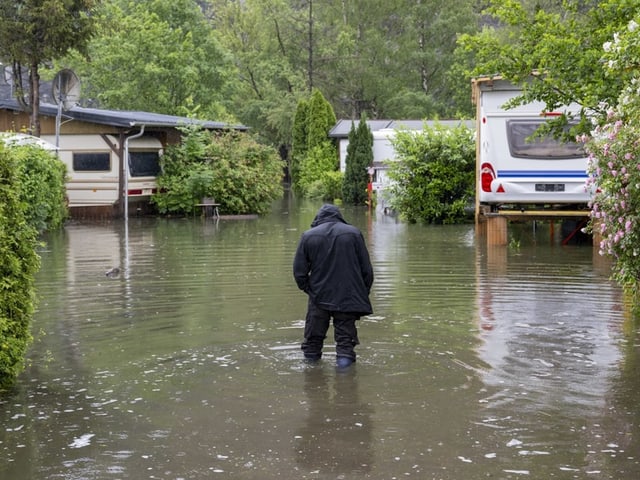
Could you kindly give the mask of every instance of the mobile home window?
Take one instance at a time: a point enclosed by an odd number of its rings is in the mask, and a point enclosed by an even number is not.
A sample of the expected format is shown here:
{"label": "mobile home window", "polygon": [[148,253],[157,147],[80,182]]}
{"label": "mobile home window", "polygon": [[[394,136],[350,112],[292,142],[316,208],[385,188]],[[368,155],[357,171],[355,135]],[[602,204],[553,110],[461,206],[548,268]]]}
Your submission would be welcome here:
{"label": "mobile home window", "polygon": [[563,142],[549,135],[541,137],[531,137],[542,124],[545,121],[515,120],[509,120],[507,123],[507,134],[509,147],[511,156],[516,158],[547,159],[560,159],[581,158],[586,155],[580,144],[573,142]]}
{"label": "mobile home window", "polygon": [[156,176],[160,173],[159,152],[129,152],[129,166],[131,177]]}
{"label": "mobile home window", "polygon": [[100,153],[95,152],[91,153],[73,153],[73,171],[111,171],[110,157],[110,153],[106,152]]}

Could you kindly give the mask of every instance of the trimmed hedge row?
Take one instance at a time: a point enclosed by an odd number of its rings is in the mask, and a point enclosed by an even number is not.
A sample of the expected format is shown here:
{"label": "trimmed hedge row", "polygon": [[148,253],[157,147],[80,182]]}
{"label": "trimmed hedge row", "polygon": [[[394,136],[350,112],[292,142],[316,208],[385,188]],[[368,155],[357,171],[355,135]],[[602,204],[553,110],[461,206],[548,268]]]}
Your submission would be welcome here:
{"label": "trimmed hedge row", "polygon": [[31,321],[36,305],[35,276],[41,264],[37,252],[39,231],[61,226],[66,216],[64,192],[65,166],[52,154],[33,146],[6,146],[0,141],[0,391],[12,385],[24,366],[25,353],[31,340]]}

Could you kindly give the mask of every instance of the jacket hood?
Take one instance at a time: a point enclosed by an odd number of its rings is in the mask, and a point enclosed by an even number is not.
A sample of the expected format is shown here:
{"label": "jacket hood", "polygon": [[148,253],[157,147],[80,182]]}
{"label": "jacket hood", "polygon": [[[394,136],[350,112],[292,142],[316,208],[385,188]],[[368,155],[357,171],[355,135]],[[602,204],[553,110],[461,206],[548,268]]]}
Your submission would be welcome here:
{"label": "jacket hood", "polygon": [[324,223],[335,222],[339,222],[347,224],[337,206],[329,204],[324,204],[319,210],[310,226],[314,227]]}

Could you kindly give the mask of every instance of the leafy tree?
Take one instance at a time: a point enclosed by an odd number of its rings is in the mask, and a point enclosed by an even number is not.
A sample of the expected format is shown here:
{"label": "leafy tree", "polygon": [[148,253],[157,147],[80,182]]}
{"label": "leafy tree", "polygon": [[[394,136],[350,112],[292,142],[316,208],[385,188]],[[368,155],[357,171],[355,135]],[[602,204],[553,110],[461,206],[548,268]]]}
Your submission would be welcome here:
{"label": "leafy tree", "polygon": [[83,96],[85,102],[104,108],[149,111],[168,114],[234,121],[225,106],[232,91],[234,70],[231,57],[220,44],[198,4],[193,0],[146,0],[138,2],[117,0],[105,4],[97,16],[98,34],[88,46],[89,61],[77,54],[68,56],[62,63],[73,68],[81,77],[85,85]]}
{"label": "leafy tree", "polygon": [[583,106],[581,130],[588,130],[590,126],[585,117],[604,113],[603,105],[615,103],[622,84],[621,79],[606,75],[601,66],[602,46],[608,40],[630,20],[637,10],[637,2],[630,0],[609,0],[591,3],[580,0],[566,0],[562,2],[562,9],[555,8],[548,11],[538,8],[527,8],[527,4],[514,0],[491,0],[487,13],[496,19],[498,26],[485,28],[481,33],[474,35],[463,35],[460,40],[460,46],[474,58],[475,65],[469,72],[471,76],[478,76],[498,74],[523,87],[523,94],[513,101],[513,105],[527,103],[534,100],[545,102],[549,111],[574,102]]}
{"label": "leafy tree", "polygon": [[273,201],[281,196],[283,192],[281,183],[283,168],[282,162],[278,154],[270,147],[258,144],[250,135],[236,132],[217,133],[196,129],[186,129],[182,144],[168,148],[161,160],[163,173],[158,177],[158,187],[164,192],[154,196],[154,201],[161,213],[191,213],[204,196],[213,197],[220,206],[220,210],[229,214],[263,214],[269,211]]}
{"label": "leafy tree", "polygon": [[[273,0],[247,0],[240,2],[210,0],[212,22],[220,40],[234,56],[238,69],[237,91],[231,100],[241,121],[257,130],[275,146],[282,146],[286,152],[291,145],[294,120],[300,100],[307,99],[312,87],[320,90],[339,118],[358,118],[365,111],[369,118],[405,118],[448,117],[464,111],[452,101],[459,98],[469,109],[468,80],[461,76],[445,76],[453,62],[457,34],[475,32],[478,18],[474,10],[475,0],[456,0],[446,3],[436,0],[347,0],[340,2]],[[451,88],[462,84],[467,93],[464,97],[451,96]],[[290,160],[295,171],[296,158]]]}
{"label": "leafy tree", "polygon": [[[40,136],[39,101],[40,68],[43,64],[62,57],[72,48],[83,52],[93,33],[94,19],[92,13],[98,0],[0,0],[0,55],[13,66],[13,79],[15,83],[17,97],[31,113],[30,132],[36,136]],[[28,86],[23,84],[23,69],[28,70]]]}
{"label": "leafy tree", "polygon": [[22,184],[20,180],[18,159],[9,148],[0,142],[0,223],[0,275],[2,279],[0,291],[0,390],[11,385],[23,367],[25,352],[31,340],[30,325],[35,306],[34,276],[40,265],[36,252],[37,242],[37,231],[27,220],[26,204],[21,199]]}
{"label": "leafy tree", "polygon": [[348,138],[349,142],[347,147],[346,166],[342,189],[344,202],[349,204],[358,205],[363,205],[367,202],[368,196],[367,190],[368,178],[368,167],[373,166],[373,136],[367,124],[366,115],[363,115],[357,127],[352,123]]}
{"label": "leafy tree", "polygon": [[422,132],[414,131],[398,131],[393,142],[399,160],[390,162],[389,177],[393,182],[390,187],[391,199],[390,205],[410,222],[424,221],[428,223],[443,224],[458,223],[465,219],[465,208],[474,195],[475,161],[475,138],[473,132],[463,125],[451,129],[437,124],[432,127],[426,127]]}
{"label": "leafy tree", "polygon": [[226,0],[209,0],[211,21],[217,37],[228,51],[232,52],[238,73],[234,78],[234,93],[230,95],[231,109],[243,123],[252,127],[266,141],[285,152],[291,150],[294,119],[300,100],[308,98],[309,90],[306,80],[304,53],[300,40],[304,37],[306,9],[294,7],[298,3],[287,0],[251,0],[240,2],[230,2]]}
{"label": "leafy tree", "polygon": [[314,85],[323,91],[341,118],[359,118],[363,112],[370,118],[421,118],[450,115],[455,109],[450,105],[449,85],[445,80],[445,74],[451,64],[458,34],[476,31],[477,18],[473,10],[475,2],[467,0],[454,0],[446,3],[438,0],[348,0],[337,4],[333,2],[318,2],[314,5],[316,32]]}

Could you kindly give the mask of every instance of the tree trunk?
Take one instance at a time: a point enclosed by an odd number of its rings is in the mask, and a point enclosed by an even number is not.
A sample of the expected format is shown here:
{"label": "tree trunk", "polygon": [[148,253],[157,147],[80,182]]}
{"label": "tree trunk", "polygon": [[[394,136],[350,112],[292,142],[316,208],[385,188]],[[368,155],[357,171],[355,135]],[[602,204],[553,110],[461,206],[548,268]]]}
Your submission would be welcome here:
{"label": "tree trunk", "polygon": [[31,109],[31,115],[30,126],[31,134],[37,137],[40,137],[41,131],[39,112],[40,101],[39,92],[40,79],[38,67],[38,62],[31,63],[29,79],[30,77],[30,88],[29,101]]}

